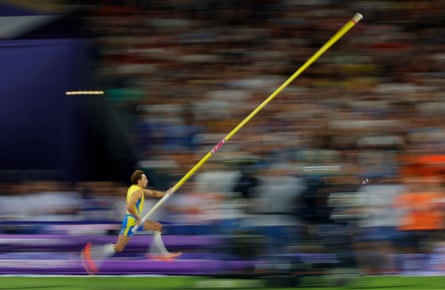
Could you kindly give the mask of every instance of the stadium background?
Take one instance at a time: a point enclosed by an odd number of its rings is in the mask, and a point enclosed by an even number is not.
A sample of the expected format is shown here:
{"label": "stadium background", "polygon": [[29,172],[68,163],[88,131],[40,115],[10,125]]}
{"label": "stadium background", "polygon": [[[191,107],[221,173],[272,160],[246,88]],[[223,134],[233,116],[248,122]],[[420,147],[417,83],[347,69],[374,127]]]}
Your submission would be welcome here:
{"label": "stadium background", "polygon": [[[424,274],[440,275],[444,274],[443,239],[444,218],[440,213],[431,224],[422,219],[412,228],[403,227],[403,216],[414,207],[403,195],[420,188],[436,194],[423,202],[436,213],[443,209],[443,147],[445,139],[443,121],[444,1],[210,1],[170,1],[45,1],[0,1],[0,75],[1,83],[0,168],[2,256],[1,273],[34,274],[64,272],[82,274],[77,261],[77,251],[87,239],[112,239],[122,215],[122,197],[131,171],[137,166],[148,171],[153,186],[165,190],[299,66],[357,11],[366,16],[363,21],[287,89],[213,158],[155,217],[166,223],[169,245],[189,251],[184,268],[198,275],[282,275],[288,278],[311,272],[319,274],[340,269],[350,275]],[[149,236],[143,235],[141,244],[135,243],[127,255],[116,257],[108,267],[120,275],[130,263],[142,274],[174,274],[178,265],[154,265],[147,260],[138,268],[144,245],[150,242]],[[103,90],[105,95],[66,95],[66,91]],[[388,247],[381,253],[373,243],[383,241]],[[387,230],[383,238],[371,230],[383,227]],[[204,260],[212,264],[203,272],[200,263]],[[316,271],[306,269],[317,264]]]}

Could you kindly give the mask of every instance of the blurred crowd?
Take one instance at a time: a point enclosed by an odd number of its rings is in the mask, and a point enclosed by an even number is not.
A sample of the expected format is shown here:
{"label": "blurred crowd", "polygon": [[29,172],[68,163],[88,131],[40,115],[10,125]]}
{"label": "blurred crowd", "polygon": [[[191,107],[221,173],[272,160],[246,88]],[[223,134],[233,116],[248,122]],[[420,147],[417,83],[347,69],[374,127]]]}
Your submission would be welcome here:
{"label": "blurred crowd", "polygon": [[354,167],[353,171],[367,177],[397,177],[403,168],[415,163],[436,162],[421,157],[439,154],[445,137],[442,126],[444,104],[441,97],[443,53],[443,1],[340,1],[299,1],[210,1],[155,1],[150,4],[117,6],[109,5],[95,7],[91,20],[91,26],[96,36],[99,78],[106,81],[107,94],[128,122],[128,130],[142,161],[150,161],[149,165],[170,166],[169,170],[182,174],[284,81],[342,25],[358,10],[365,14],[365,20],[356,27],[315,64],[285,90],[233,138],[224,148],[220,158],[237,159],[258,158],[265,167],[285,161],[308,170],[317,165],[340,165]]}
{"label": "blurred crowd", "polygon": [[[183,225],[212,225],[196,233],[224,233],[243,230],[263,233],[268,239],[269,251],[314,251],[315,245],[324,245],[323,251],[331,251],[347,241],[350,248],[360,252],[353,260],[370,273],[390,273],[399,267],[392,253],[431,253],[444,250],[445,208],[444,180],[445,176],[445,107],[444,90],[445,2],[440,0],[422,1],[379,1],[289,0],[271,1],[165,0],[161,1],[104,1],[100,4],[87,4],[87,19],[95,47],[96,77],[116,110],[139,159],[139,166],[147,170],[151,178],[165,189],[189,170],[193,165],[283,82],[357,12],[362,12],[364,19],[268,105],[189,180],[155,217]],[[108,183],[93,183],[68,189],[75,197],[63,214],[74,214],[75,219],[89,218],[84,207],[94,198],[105,208],[103,219],[118,220],[117,205],[122,208],[125,185]],[[1,198],[9,201],[46,190],[29,190],[23,185],[18,190],[9,186]],[[1,216],[17,214],[8,204],[2,201],[0,211]],[[53,192],[67,191],[58,187]],[[33,218],[31,208],[27,213]]]}

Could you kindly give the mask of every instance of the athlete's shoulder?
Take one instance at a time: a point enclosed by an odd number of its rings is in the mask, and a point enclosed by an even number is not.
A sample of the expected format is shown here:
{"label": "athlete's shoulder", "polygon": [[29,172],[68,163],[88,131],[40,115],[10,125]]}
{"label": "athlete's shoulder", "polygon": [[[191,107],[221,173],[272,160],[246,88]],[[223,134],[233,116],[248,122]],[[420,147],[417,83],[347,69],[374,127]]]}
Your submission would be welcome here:
{"label": "athlete's shoulder", "polygon": [[128,191],[133,191],[142,190],[142,189],[139,185],[133,184],[128,187]]}
{"label": "athlete's shoulder", "polygon": [[140,186],[136,185],[132,185],[128,188],[127,195],[131,196],[135,193],[143,194],[143,190]]}

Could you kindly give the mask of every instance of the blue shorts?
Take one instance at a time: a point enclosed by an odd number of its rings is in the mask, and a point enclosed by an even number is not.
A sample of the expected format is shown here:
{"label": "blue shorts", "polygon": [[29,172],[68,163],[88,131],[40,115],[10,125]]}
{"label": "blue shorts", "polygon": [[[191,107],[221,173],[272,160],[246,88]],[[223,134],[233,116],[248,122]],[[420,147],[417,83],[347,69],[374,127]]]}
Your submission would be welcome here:
{"label": "blue shorts", "polygon": [[[125,236],[128,237],[132,237],[134,233],[133,231],[132,231],[136,224],[136,220],[134,216],[130,214],[126,214],[122,220],[121,229],[119,233],[119,235]],[[137,231],[143,231],[144,229],[143,225],[142,225],[138,227]]]}

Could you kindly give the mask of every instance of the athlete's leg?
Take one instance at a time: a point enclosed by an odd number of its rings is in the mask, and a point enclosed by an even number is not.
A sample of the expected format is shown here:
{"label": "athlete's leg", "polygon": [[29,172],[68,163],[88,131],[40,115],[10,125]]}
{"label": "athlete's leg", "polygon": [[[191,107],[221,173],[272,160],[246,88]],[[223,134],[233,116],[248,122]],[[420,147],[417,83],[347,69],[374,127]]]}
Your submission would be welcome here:
{"label": "athlete's leg", "polygon": [[157,258],[168,259],[172,259],[180,255],[181,254],[180,252],[174,253],[170,253],[166,248],[163,242],[161,234],[162,230],[162,225],[158,222],[149,220],[144,223],[144,230],[151,230],[154,232],[153,235],[153,241],[151,246],[149,249],[149,255],[152,257]]}
{"label": "athlete's leg", "polygon": [[162,230],[162,224],[161,224],[158,222],[150,220],[149,220],[145,222],[143,226],[143,230],[148,230],[157,231],[161,232]]}
{"label": "athlete's leg", "polygon": [[131,239],[131,237],[129,236],[120,235],[119,234],[118,239],[114,245],[113,244],[114,251],[115,253],[119,253],[123,251],[128,243]]}
{"label": "athlete's leg", "polygon": [[[135,219],[132,215],[126,215],[123,220],[122,223],[121,229],[119,233],[118,239],[114,245],[113,246],[114,251],[115,253],[119,253],[123,251],[133,235],[133,229],[136,224],[136,220]],[[144,228],[145,226],[141,227]]]}
{"label": "athlete's leg", "polygon": [[126,215],[123,220],[121,229],[118,238],[117,242],[114,244],[111,243],[103,245],[94,245],[90,242],[82,249],[81,253],[81,257],[84,267],[88,273],[97,273],[103,260],[115,254],[115,253],[123,251],[131,238],[133,234],[132,229],[135,224],[135,219],[130,215]]}

